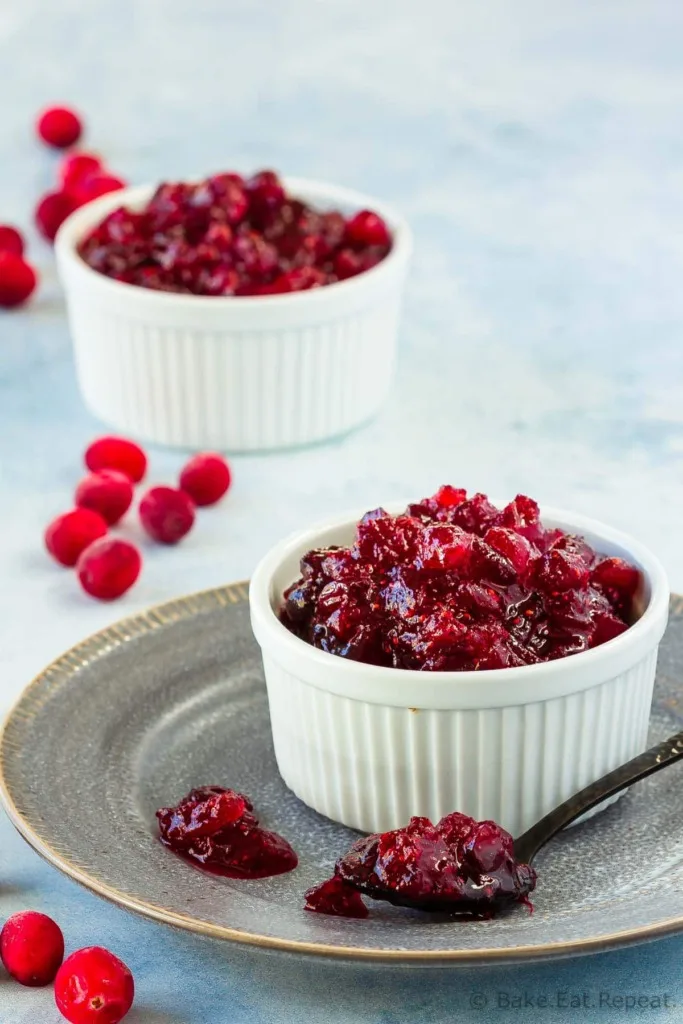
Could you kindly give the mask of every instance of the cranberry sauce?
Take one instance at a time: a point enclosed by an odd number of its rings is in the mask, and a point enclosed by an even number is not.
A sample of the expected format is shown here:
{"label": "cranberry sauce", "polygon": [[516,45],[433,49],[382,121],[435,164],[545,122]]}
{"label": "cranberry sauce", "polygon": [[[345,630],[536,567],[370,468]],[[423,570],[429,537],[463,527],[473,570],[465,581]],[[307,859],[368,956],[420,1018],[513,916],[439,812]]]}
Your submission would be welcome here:
{"label": "cranberry sauce", "polygon": [[362,838],[337,862],[333,878],[307,891],[305,909],[331,915],[356,917],[367,916],[367,909],[360,899],[360,894],[397,905],[428,911],[486,919],[504,907],[519,901],[529,905],[528,896],[536,886],[536,873],[532,867],[515,861],[512,836],[492,821],[479,822],[455,811],[434,825],[427,818],[415,817],[403,828]]}
{"label": "cranberry sauce", "polygon": [[336,655],[371,664],[408,669],[457,671],[507,668],[558,659],[602,644],[624,632],[633,618],[633,599],[640,577],[638,570],[619,558],[601,556],[583,539],[543,525],[536,502],[520,494],[500,511],[481,493],[469,498],[464,490],[445,485],[432,497],[411,505],[400,515],[390,515],[380,508],[365,515],[358,525],[354,544],[350,548],[334,547],[309,551],[301,560],[301,577],[284,593],[280,616],[284,626],[309,644]]}
{"label": "cranberry sauce", "polygon": [[297,854],[285,839],[275,833],[262,829],[253,813],[252,804],[245,796],[221,787],[203,787],[193,790],[174,807],[163,808],[157,811],[161,842],[188,861],[213,873],[235,878],[255,879],[292,871],[298,864]]}
{"label": "cranberry sauce", "polygon": [[306,290],[350,278],[377,265],[391,250],[392,238],[384,220],[372,211],[363,210],[348,219],[336,211],[318,211],[287,193],[277,174],[265,170],[246,180],[236,173],[220,173],[198,183],[162,183],[142,211],[132,211],[122,207],[109,214],[79,245],[79,254],[91,268],[116,280],[155,290],[210,296],[238,296],[279,294]]}

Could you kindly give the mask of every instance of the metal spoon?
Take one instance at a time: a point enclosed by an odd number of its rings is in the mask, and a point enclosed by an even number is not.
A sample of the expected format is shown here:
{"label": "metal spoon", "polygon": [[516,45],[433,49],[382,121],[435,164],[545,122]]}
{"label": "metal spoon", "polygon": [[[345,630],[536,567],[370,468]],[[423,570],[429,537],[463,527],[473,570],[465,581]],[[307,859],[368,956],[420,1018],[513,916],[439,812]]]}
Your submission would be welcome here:
{"label": "metal spoon", "polygon": [[522,863],[530,863],[540,850],[559,832],[583,814],[611,796],[683,758],[683,730],[637,756],[580,791],[545,816],[514,841],[515,858]]}

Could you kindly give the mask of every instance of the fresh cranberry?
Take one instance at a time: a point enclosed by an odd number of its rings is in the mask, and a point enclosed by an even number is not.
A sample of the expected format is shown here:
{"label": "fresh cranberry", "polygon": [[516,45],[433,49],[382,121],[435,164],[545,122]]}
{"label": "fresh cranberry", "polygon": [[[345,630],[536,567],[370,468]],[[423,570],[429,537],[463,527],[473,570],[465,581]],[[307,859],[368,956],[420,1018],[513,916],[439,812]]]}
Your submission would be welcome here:
{"label": "fresh cranberry", "polygon": [[184,491],[164,486],[150,488],[140,501],[139,512],[142,524],[147,533],[156,541],[169,545],[179,542],[192,528],[195,518],[194,503]]}
{"label": "fresh cranberry", "polygon": [[13,308],[21,305],[26,302],[36,288],[38,278],[35,270],[20,256],[8,251],[0,251],[0,307],[7,308]]}
{"label": "fresh cranberry", "polygon": [[72,1024],[117,1024],[126,1016],[134,1002],[134,979],[128,967],[111,952],[101,947],[93,946],[76,951],[67,958],[59,969],[55,981],[55,999],[57,1007],[64,1018]]}
{"label": "fresh cranberry", "polygon": [[34,215],[36,226],[44,238],[52,242],[62,224],[77,207],[77,203],[71,194],[63,191],[51,192],[43,196],[36,207]]}
{"label": "fresh cranberry", "polygon": [[473,917],[489,917],[498,910],[516,902],[528,903],[528,895],[535,888],[536,875],[532,867],[515,861],[512,837],[493,821],[479,822],[455,811],[434,826],[428,818],[413,817],[405,828],[360,838],[337,863],[333,879],[306,893],[306,909],[327,913],[343,914],[347,906],[354,907],[346,895],[349,889],[372,898],[427,911],[445,912]]}
{"label": "fresh cranberry", "polygon": [[136,581],[140,573],[142,562],[137,548],[128,542],[117,538],[104,537],[90,544],[81,554],[77,563],[77,573],[82,587],[89,595],[101,600],[115,600],[124,594]]}
{"label": "fresh cranberry", "polygon": [[102,161],[97,155],[84,152],[75,152],[65,156],[59,165],[58,176],[61,187],[67,192],[79,186],[87,178],[99,174],[102,170]]}
{"label": "fresh cranberry", "polygon": [[298,863],[297,854],[284,838],[275,833],[262,829],[253,813],[253,806],[247,797],[228,789],[216,786],[205,786],[192,791],[175,806],[160,809],[157,813],[161,842],[183,858],[213,873],[236,878],[261,878],[294,870]]}
{"label": "fresh cranberry", "polygon": [[305,910],[335,916],[341,916],[362,919],[367,917],[369,912],[361,897],[360,893],[337,876],[332,878],[309,889],[305,894]]}
{"label": "fresh cranberry", "polygon": [[130,480],[127,475],[116,470],[107,469],[88,475],[78,484],[75,494],[75,503],[77,507],[90,509],[100,514],[108,524],[113,525],[119,521],[131,505],[133,498],[133,488]]}
{"label": "fresh cranberry", "polygon": [[0,251],[5,252],[10,252],[19,257],[23,256],[24,248],[24,239],[20,232],[15,228],[9,225],[0,225]]}
{"label": "fresh cranberry", "polygon": [[520,494],[500,512],[483,493],[468,498],[465,490],[444,485],[435,495],[408,506],[404,514],[392,516],[379,508],[364,515],[357,526],[355,542],[349,547],[309,551],[301,561],[301,576],[284,593],[279,617],[286,627],[304,641],[331,654],[382,666],[431,671],[468,671],[507,668],[561,658],[599,645],[623,632],[633,618],[633,599],[640,577],[638,570],[619,559],[601,558],[583,538],[544,528],[536,502]]}
{"label": "fresh cranberry", "polygon": [[370,210],[362,210],[349,220],[346,229],[346,237],[352,244],[366,246],[388,246],[391,242],[391,236],[386,224],[380,216]]}
{"label": "fresh cranberry", "polygon": [[73,185],[72,190],[76,202],[80,206],[102,196],[126,188],[126,182],[119,177],[111,174],[94,174],[85,177]]}
{"label": "fresh cranberry", "polygon": [[74,566],[81,554],[92,542],[108,533],[108,523],[99,513],[88,508],[77,508],[69,512],[59,516],[48,525],[45,534],[45,543],[48,551],[60,564],[70,567]]}
{"label": "fresh cranberry", "polygon": [[85,463],[90,472],[98,472],[104,469],[111,469],[116,470],[128,476],[132,482],[137,483],[143,479],[147,469],[147,456],[141,447],[134,442],[124,438],[115,436],[104,436],[93,441],[85,451]]}
{"label": "fresh cranberry", "polygon": [[45,143],[55,148],[67,148],[77,142],[82,133],[83,127],[81,119],[73,110],[63,107],[53,107],[44,111],[39,117],[36,125],[38,134]]}
{"label": "fresh cranberry", "polygon": [[24,986],[39,987],[52,983],[63,960],[64,954],[64,940],[61,928],[49,917],[36,911],[27,911],[14,914],[5,923],[0,934],[0,956],[7,971],[14,979]]}
{"label": "fresh cranberry", "polygon": [[196,506],[205,506],[214,504],[221,499],[228,490],[231,482],[231,474],[230,469],[226,461],[221,455],[213,453],[202,453],[193,457],[184,467],[181,472],[179,482],[180,489],[186,493]]}

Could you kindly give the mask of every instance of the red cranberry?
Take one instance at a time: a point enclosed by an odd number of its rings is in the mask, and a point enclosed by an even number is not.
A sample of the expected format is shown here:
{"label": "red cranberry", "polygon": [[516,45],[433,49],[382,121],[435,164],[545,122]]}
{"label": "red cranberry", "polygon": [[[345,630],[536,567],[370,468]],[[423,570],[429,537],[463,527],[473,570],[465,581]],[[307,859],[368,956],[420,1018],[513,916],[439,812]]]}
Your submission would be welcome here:
{"label": "red cranberry", "polygon": [[336,256],[334,262],[334,269],[337,276],[340,280],[344,280],[362,273],[365,268],[362,257],[360,254],[351,249],[342,249]]}
{"label": "red cranberry", "polygon": [[116,538],[103,537],[87,547],[77,561],[77,573],[84,590],[91,596],[101,600],[114,600],[121,596],[137,581],[142,565],[141,557],[135,546],[126,541]]}
{"label": "red cranberry", "polygon": [[249,203],[246,193],[244,180],[238,175],[228,173],[214,176],[208,181],[216,203],[224,213],[228,224],[237,225],[243,220],[247,212]]}
{"label": "red cranberry", "polygon": [[88,508],[78,508],[59,516],[48,525],[45,534],[45,543],[48,551],[60,564],[70,567],[74,566],[81,554],[92,542],[105,535],[108,531],[107,522],[99,513]]}
{"label": "red cranberry", "polygon": [[231,481],[231,472],[226,460],[218,454],[212,453],[203,453],[195,456],[185,465],[181,472],[179,482],[180,489],[189,495],[195,505],[200,506],[205,506],[214,504],[222,498],[229,488]]}
{"label": "red cranberry", "polygon": [[145,530],[156,541],[166,544],[174,544],[180,541],[192,528],[195,518],[194,504],[185,492],[164,486],[150,488],[141,500],[139,508],[140,519]]}
{"label": "red cranberry", "polygon": [[73,195],[79,206],[83,205],[106,194],[126,188],[126,182],[118,176],[107,174],[93,174],[82,179],[73,186]]}
{"label": "red cranberry", "polygon": [[543,527],[537,504],[521,494],[501,512],[481,493],[469,498],[464,490],[444,485],[434,496],[408,506],[406,513],[392,517],[381,509],[366,514],[358,525],[355,543],[350,548],[322,549],[307,553],[301,561],[301,577],[285,591],[279,617],[288,629],[308,643],[334,655],[385,666],[433,671],[470,671],[505,668],[561,658],[601,644],[625,631],[633,616],[633,597],[641,576],[636,568],[618,559],[601,559],[584,539]]}
{"label": "red cranberry", "polygon": [[349,242],[355,245],[372,246],[388,246],[391,242],[391,236],[386,224],[380,216],[368,210],[362,210],[349,220],[346,229],[346,236]]}
{"label": "red cranberry", "polygon": [[102,170],[102,161],[97,155],[84,152],[75,152],[65,156],[59,166],[58,177],[62,190],[69,191],[77,187],[88,177],[99,174]]}
{"label": "red cranberry", "polygon": [[0,251],[0,307],[11,308],[21,305],[26,302],[36,288],[38,278],[35,270],[21,257],[9,251]]}
{"label": "red cranberry", "polygon": [[90,472],[98,472],[104,469],[111,469],[116,470],[128,476],[132,482],[137,483],[143,479],[147,469],[147,456],[141,447],[132,441],[121,437],[113,436],[104,436],[93,441],[85,451],[85,463]]}
{"label": "red cranberry", "polygon": [[37,131],[41,139],[50,146],[61,149],[66,148],[76,143],[81,136],[83,128],[81,120],[77,114],[71,109],[62,107],[53,107],[44,111],[39,117],[37,123]]}
{"label": "red cranberry", "polygon": [[130,479],[126,474],[113,470],[106,469],[89,475],[78,484],[75,494],[75,504],[80,508],[87,508],[99,513],[110,525],[117,523],[129,508],[133,499],[133,489]]}
{"label": "red cranberry", "polygon": [[71,194],[61,191],[48,193],[39,201],[34,214],[36,225],[43,237],[49,241],[53,241],[61,225],[76,208],[77,204]]}
{"label": "red cranberry", "polygon": [[266,209],[271,211],[280,207],[285,202],[285,189],[277,174],[271,170],[263,170],[249,179],[246,186],[251,204],[261,210]]}
{"label": "red cranberry", "polygon": [[291,270],[281,275],[273,282],[272,289],[273,293],[281,293],[301,291],[319,287],[325,284],[327,279],[324,272],[312,266],[302,266]]}
{"label": "red cranberry", "polygon": [[24,239],[20,232],[15,228],[9,225],[0,225],[0,251],[13,253],[15,255],[21,257],[24,251]]}
{"label": "red cranberry", "polygon": [[335,875],[334,877],[308,890],[305,894],[305,910],[335,916],[339,916],[363,919],[367,917],[369,912],[359,892]]}
{"label": "red cranberry", "polygon": [[213,873],[238,878],[260,878],[280,874],[294,869],[299,862],[296,853],[283,837],[261,828],[248,798],[231,790],[216,786],[208,786],[193,790],[175,806],[160,809],[157,813],[161,842],[183,858]]}
{"label": "red cranberry", "polygon": [[68,957],[59,969],[55,982],[55,1001],[60,1013],[72,1024],[117,1024],[126,1016],[134,1002],[134,979],[128,967],[116,956],[104,948],[94,946],[79,950]]}
{"label": "red cranberry", "polygon": [[64,940],[61,928],[49,917],[36,911],[27,911],[14,914],[5,923],[0,934],[0,956],[7,971],[14,979],[24,986],[35,987],[45,986],[52,983],[63,960],[64,954]]}

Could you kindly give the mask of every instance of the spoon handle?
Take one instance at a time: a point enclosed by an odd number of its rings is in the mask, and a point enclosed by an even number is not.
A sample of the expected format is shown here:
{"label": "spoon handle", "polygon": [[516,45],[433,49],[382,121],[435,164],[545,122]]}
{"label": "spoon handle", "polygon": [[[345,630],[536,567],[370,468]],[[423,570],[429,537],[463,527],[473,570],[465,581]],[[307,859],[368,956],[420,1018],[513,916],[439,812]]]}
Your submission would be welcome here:
{"label": "spoon handle", "polygon": [[549,813],[514,841],[515,856],[521,862],[530,863],[539,850],[560,831],[580,816],[604,800],[642,779],[683,758],[683,730],[644,752],[583,789]]}

